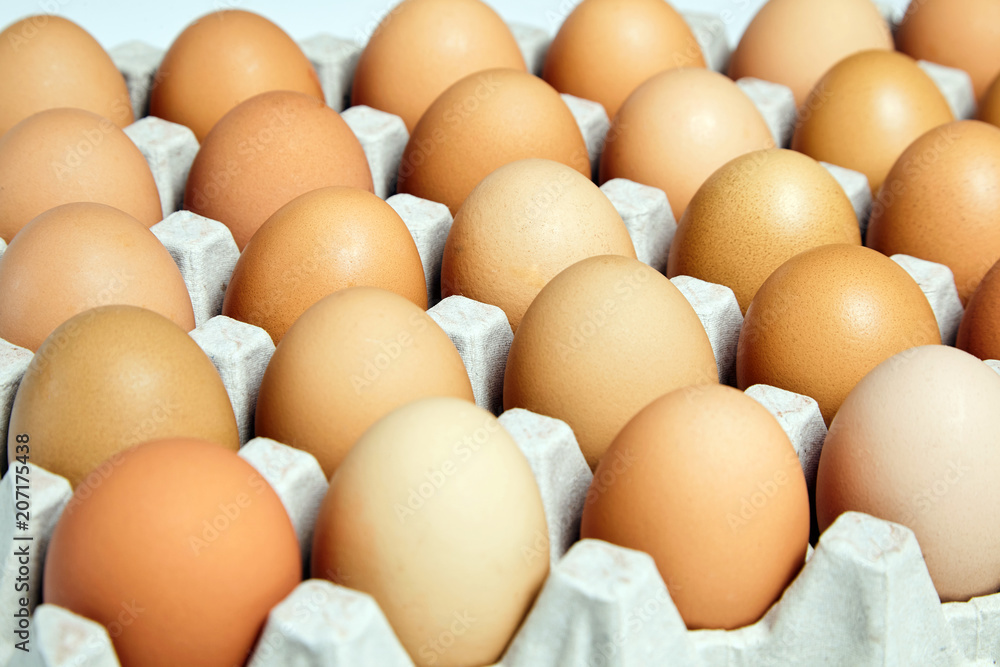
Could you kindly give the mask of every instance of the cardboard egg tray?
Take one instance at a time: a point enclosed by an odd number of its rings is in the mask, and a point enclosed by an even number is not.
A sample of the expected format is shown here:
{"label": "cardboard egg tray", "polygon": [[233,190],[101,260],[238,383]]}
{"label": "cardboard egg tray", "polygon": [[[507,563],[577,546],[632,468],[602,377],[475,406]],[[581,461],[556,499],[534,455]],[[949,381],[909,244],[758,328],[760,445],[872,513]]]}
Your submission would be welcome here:
{"label": "cardboard egg tray", "polygon": [[[550,558],[551,574],[499,664],[509,667],[575,667],[673,665],[994,665],[1000,658],[1000,594],[944,605],[939,600],[910,529],[857,513],[847,513],[826,531],[783,596],[758,623],[735,631],[687,631],[650,556],[595,540],[578,541],[580,519],[593,478],[570,428],[562,421],[516,408],[499,417],[527,457],[540,488],[549,528],[549,544],[539,543],[539,556]],[[270,482],[289,511],[305,560],[310,552],[313,522],[329,484],[312,455],[253,435],[253,416],[260,380],[275,348],[264,330],[220,315],[223,295],[239,253],[226,226],[181,209],[184,185],[199,144],[188,128],[146,115],[149,90],[163,51],[135,41],[110,52],[127,81],[138,121],[125,130],[148,160],[161,195],[165,219],[151,229],[173,255],[191,294],[197,326],[191,334],[217,367],[231,399],[244,445],[239,453]],[[369,160],[376,191],[400,214],[416,241],[427,279],[430,314],[455,344],[469,372],[477,404],[499,415],[502,411],[502,381],[512,332],[501,309],[457,296],[439,299],[441,257],[452,219],[446,206],[395,192],[395,176],[408,135],[400,118],[368,107],[346,108],[359,45],[324,34],[300,43],[317,70],[329,105],[342,113],[358,137]],[[310,578],[273,609],[248,665],[255,667],[286,665],[413,665],[371,596],[324,581]],[[73,497],[67,480],[31,464],[32,552],[29,561],[32,652],[27,655],[0,641],[0,664],[89,667],[118,665],[109,637],[123,630],[113,622],[107,628],[39,599],[45,548],[62,510]],[[640,260],[663,272],[676,224],[663,191],[618,178],[601,186],[625,221]],[[730,288],[680,276],[672,281],[688,298],[708,332],[723,383],[735,384],[736,343],[744,319]],[[814,399],[760,384],[746,391],[778,419],[798,452],[811,498],[826,427]],[[917,280],[933,307],[944,341],[952,344],[963,311],[949,268],[903,255],[894,259]],[[791,90],[770,82],[746,79],[737,82],[763,113],[779,145],[787,146],[796,120]],[[0,438],[6,442],[10,408],[32,352],[0,340]],[[563,95],[585,137],[593,166],[597,162],[610,121],[599,103]],[[711,67],[724,71],[730,55],[725,36],[726,16],[687,15]],[[922,62],[961,119],[972,116],[975,105],[966,73]],[[872,198],[865,175],[832,165],[825,165],[846,190],[864,231]],[[0,553],[0,615],[10,619],[19,607],[13,583],[25,566],[9,548]],[[511,25],[531,71],[539,73],[551,35],[531,26]],[[14,515],[14,474],[0,480],[0,515]],[[111,471],[98,468],[82,484],[96,488]],[[1,522],[0,542],[13,545],[14,525]],[[615,483],[613,469],[595,482],[596,488]],[[1000,373],[1000,362],[985,362]]]}

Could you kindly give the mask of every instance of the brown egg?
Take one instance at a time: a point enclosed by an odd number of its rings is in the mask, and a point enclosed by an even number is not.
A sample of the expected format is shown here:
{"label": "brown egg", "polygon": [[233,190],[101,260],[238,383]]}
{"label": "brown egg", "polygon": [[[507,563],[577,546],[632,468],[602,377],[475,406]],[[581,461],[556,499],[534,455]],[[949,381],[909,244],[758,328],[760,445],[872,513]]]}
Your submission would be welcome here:
{"label": "brown egg", "polygon": [[858,53],[843,60],[829,70],[812,91],[799,112],[798,123],[793,137],[792,148],[816,159],[861,172],[867,176],[873,192],[877,192],[893,164],[907,146],[927,131],[955,119],[943,95],[927,74],[909,57],[899,53],[876,50]]}
{"label": "brown egg", "polygon": [[447,205],[454,215],[466,197],[481,180],[500,166],[521,159],[534,157],[549,159],[569,165],[589,178],[591,171],[586,145],[574,117],[557,92],[542,80],[524,72],[499,69],[475,73],[458,81],[441,94],[427,110],[413,131],[404,151],[400,165],[397,190],[401,193],[407,193]]}
{"label": "brown egg", "polygon": [[401,116],[410,132],[433,101],[451,85],[469,75],[486,69],[505,68],[526,71],[525,63],[518,44],[501,17],[485,3],[478,0],[403,0],[388,13],[375,30],[360,57],[354,75],[351,91],[353,105],[365,105]]}
{"label": "brown egg", "polygon": [[911,2],[896,34],[896,44],[898,49],[916,59],[929,61],[966,71],[971,77],[977,98],[981,97],[1000,72],[1000,4],[992,0],[916,0]]}
{"label": "brown egg", "polygon": [[866,241],[868,246],[887,255],[904,254],[947,265],[953,271],[960,298],[966,303],[987,271],[1000,257],[1000,189],[995,185],[1000,178],[1000,129],[978,121],[960,121],[933,129],[916,140],[898,159],[889,174],[873,206]]}
{"label": "brown egg", "polygon": [[468,197],[456,216],[445,246],[442,267],[442,296],[461,295],[502,308],[515,331],[526,310],[539,291],[562,270],[580,260],[597,255],[620,255],[634,259],[636,255],[629,233],[612,203],[594,183],[574,169],[549,160],[527,159],[505,165],[486,177]]}
{"label": "brown egg", "polygon": [[732,56],[728,74],[734,79],[752,77],[782,84],[792,89],[797,105],[801,106],[813,88],[826,72],[841,60],[857,52],[876,49],[893,51],[892,33],[872,0],[771,0],[762,7],[748,26]]}
{"label": "brown egg", "polygon": [[458,351],[441,328],[419,307],[395,293],[372,287],[355,287],[336,292],[310,307],[290,328],[278,346],[263,377],[256,408],[255,433],[306,451],[314,455],[329,478],[341,461],[364,431],[379,419],[401,405],[424,397],[447,396],[474,401],[470,380]]}
{"label": "brown egg", "polygon": [[35,351],[56,327],[75,315],[94,307],[117,304],[138,306],[160,313],[188,332],[195,327],[192,303],[185,283],[170,253],[145,226],[127,214],[106,205],[93,203],[76,203],[63,205],[43,213],[23,228],[0,258],[0,338]]}
{"label": "brown egg", "polygon": [[624,103],[612,123],[600,164],[600,183],[616,178],[625,178],[664,190],[672,207],[675,218],[679,219],[697,190],[716,169],[742,154],[775,146],[772,135],[759,111],[741,89],[723,75],[704,69],[685,68],[673,70],[656,75],[641,85]]}
{"label": "brown egg", "polygon": [[996,482],[1000,474],[1000,449],[996,447],[1000,423],[1000,377],[973,356],[947,346],[927,346],[903,351],[874,368],[847,397],[826,438],[819,462],[816,492],[816,509],[820,528],[824,530],[843,512],[856,511],[904,525],[913,531],[941,601],[966,601],[973,597],[991,595],[1000,588],[1000,494]]}
{"label": "brown egg", "polygon": [[712,175],[698,191],[681,220],[670,248],[667,277],[685,275],[732,288],[744,314],[759,287],[776,268],[801,251],[831,243],[861,244],[860,229],[852,205],[839,184],[819,163],[799,153],[787,150],[771,149],[746,154],[726,164]]}
{"label": "brown egg", "polygon": [[549,568],[548,532],[541,495],[525,455],[492,414],[467,402],[451,398],[426,398],[395,409],[367,430],[336,471],[317,518],[311,564],[313,574],[372,595],[416,665],[423,667],[464,667],[498,662],[544,582]]}
{"label": "brown egg", "polygon": [[619,256],[599,256],[580,261],[560,273],[543,288],[525,313],[510,348],[504,379],[504,409],[523,408],[567,422],[576,435],[578,443],[591,468],[595,467],[619,431],[638,411],[658,396],[683,386],[718,382],[718,371],[709,339],[696,313],[681,292],[660,273],[638,260]]}
{"label": "brown egg", "polygon": [[939,330],[933,311],[917,283],[900,266],[885,256],[862,246],[825,245],[800,253],[780,266],[760,287],[746,314],[737,349],[737,379],[740,390],[756,384],[767,384],[812,397],[817,401],[827,424],[831,421],[848,393],[874,367],[897,352],[922,344],[941,344]]}
{"label": "brown egg", "polygon": [[680,67],[706,67],[702,51],[693,33],[681,15],[668,3],[662,0],[585,0],[576,6],[563,23],[547,52],[542,77],[558,91],[602,103],[610,118],[614,116],[625,100],[640,84],[659,72]]}
{"label": "brown egg", "polygon": [[61,204],[84,201],[107,204],[132,216],[148,227],[160,221],[163,217],[158,190],[146,160],[132,141],[110,120],[80,109],[53,109],[36,114],[22,121],[0,138],[0,180],[3,195],[0,199],[0,237],[9,242],[22,227],[38,215]]}
{"label": "brown egg", "polygon": [[301,559],[295,531],[280,498],[256,470],[235,453],[208,442],[191,439],[169,439],[140,445],[105,462],[109,472],[100,486],[79,489],[59,519],[47,551],[44,573],[44,602],[62,606],[106,627],[121,665],[152,667],[242,665],[252,650],[270,610],[290,593],[301,580]]}
{"label": "brown egg", "polygon": [[30,115],[48,109],[69,107],[87,110],[109,119],[122,128],[132,123],[134,119],[128,91],[123,77],[102,47],[86,30],[66,19],[49,13],[26,18],[10,25],[0,35],[0,96],[5,101],[0,107],[0,136]]}
{"label": "brown egg", "polygon": [[995,126],[1000,127],[1000,76],[998,76],[984,95],[980,102],[979,113],[979,119]]}
{"label": "brown egg", "polygon": [[194,161],[187,181],[184,204],[188,210],[227,224],[241,250],[266,219],[297,196],[322,187],[340,185],[373,191],[371,172],[360,142],[340,116],[322,102],[305,94],[287,91],[262,93],[242,103],[228,113],[205,139]]}
{"label": "brown egg", "polygon": [[777,420],[755,400],[728,386],[710,385],[678,389],[652,402],[627,423],[616,438],[597,469],[584,506],[580,537],[599,539],[651,554],[687,628],[734,629],[755,623],[780,596],[804,564],[809,539],[810,509],[804,475],[793,446]]}
{"label": "brown egg", "polygon": [[968,302],[958,333],[956,344],[958,348],[970,353],[984,360],[991,359],[1000,359],[1000,262],[998,262],[986,274]]}
{"label": "brown egg", "polygon": [[312,191],[294,199],[271,216],[252,237],[240,257],[226,291],[221,314],[264,328],[277,344],[299,316],[320,299],[341,289],[354,286],[372,286],[396,292],[424,310],[427,306],[427,293],[423,267],[413,238],[399,215],[380,198],[365,190],[342,187],[329,187]]}
{"label": "brown egg", "polygon": [[150,115],[188,126],[202,142],[215,124],[232,109],[242,102],[261,93],[278,90],[295,91],[323,101],[324,97],[316,72],[297,44],[279,27],[261,15],[241,10],[223,10],[202,16],[185,28],[166,53],[155,76],[150,96]]}
{"label": "brown egg", "polygon": [[208,440],[235,451],[240,446],[237,426],[228,394],[214,365],[188,334],[160,314],[133,306],[110,305],[88,310],[63,323],[44,342],[32,360],[16,394],[10,418],[8,453],[13,458],[15,434],[28,433],[31,440],[31,462],[68,479],[72,486],[98,486],[107,474],[94,468],[103,461],[143,441],[173,437],[192,437]]}

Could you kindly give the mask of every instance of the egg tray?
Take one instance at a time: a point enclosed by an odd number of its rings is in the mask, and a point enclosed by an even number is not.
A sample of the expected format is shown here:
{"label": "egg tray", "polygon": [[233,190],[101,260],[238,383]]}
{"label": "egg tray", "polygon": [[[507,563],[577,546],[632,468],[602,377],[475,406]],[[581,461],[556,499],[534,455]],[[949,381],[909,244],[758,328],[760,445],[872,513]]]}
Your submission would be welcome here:
{"label": "egg tray", "polygon": [[[760,622],[736,631],[687,631],[649,555],[594,540],[577,541],[580,518],[592,477],[570,428],[562,421],[513,409],[499,417],[527,457],[539,483],[549,527],[550,577],[500,665],[689,665],[828,664],[858,665],[995,664],[1000,657],[1000,594],[960,603],[940,604],[913,534],[906,528],[861,514],[847,513],[826,531],[800,574]],[[191,334],[218,368],[233,404],[244,446],[239,452],[269,480],[289,512],[304,555],[310,554],[312,525],[328,484],[313,456],[270,440],[252,437],[257,389],[275,347],[264,330],[220,315],[223,295],[239,253],[226,226],[179,209],[198,142],[188,128],[146,115],[149,91],[163,51],[133,41],[110,52],[128,85],[138,121],[125,129],[151,165],[166,218],[151,229],[172,254],[188,286],[198,326]],[[400,214],[415,239],[427,279],[429,313],[455,343],[467,367],[478,405],[501,414],[503,373],[512,333],[502,310],[461,297],[439,298],[442,250],[453,218],[445,206],[404,194],[394,195],[395,177],[408,135],[401,118],[366,107],[345,108],[360,49],[356,43],[320,34],[300,44],[316,68],[329,105],[340,111],[361,142],[372,170],[375,189]],[[322,580],[307,580],[272,611],[249,665],[412,664],[372,597]],[[118,665],[106,628],[49,603],[37,606],[45,548],[58,517],[73,495],[65,479],[32,465],[32,525],[36,538],[30,564],[33,651],[19,665]],[[639,259],[663,272],[676,224],[663,191],[618,178],[601,186],[626,223]],[[744,319],[730,288],[682,276],[672,280],[690,301],[709,334],[723,383],[734,384],[736,343]],[[811,496],[826,427],[814,399],[760,384],[746,391],[778,419],[796,448]],[[932,305],[945,342],[952,342],[963,312],[949,268],[917,258],[893,256],[920,284]],[[770,82],[746,78],[737,82],[763,113],[778,145],[788,146],[796,112],[790,89]],[[5,442],[13,397],[33,354],[0,340],[0,436]],[[583,133],[595,171],[609,122],[600,104],[563,94]],[[724,70],[730,54],[725,37],[726,16],[686,15],[713,69]],[[958,118],[972,117],[975,107],[968,75],[958,70],[920,63],[945,94]],[[833,165],[824,165],[846,190],[864,232],[872,199],[864,175]],[[551,36],[536,27],[511,25],[531,71],[539,73]],[[20,566],[9,549],[0,556],[0,613],[10,618],[18,606],[12,582]],[[0,513],[14,511],[14,483],[10,474],[0,481]],[[25,656],[0,643],[0,665]],[[110,471],[98,469],[82,483],[97,486]],[[13,525],[0,524],[2,541],[13,543]],[[1000,362],[985,362],[1000,372]]]}

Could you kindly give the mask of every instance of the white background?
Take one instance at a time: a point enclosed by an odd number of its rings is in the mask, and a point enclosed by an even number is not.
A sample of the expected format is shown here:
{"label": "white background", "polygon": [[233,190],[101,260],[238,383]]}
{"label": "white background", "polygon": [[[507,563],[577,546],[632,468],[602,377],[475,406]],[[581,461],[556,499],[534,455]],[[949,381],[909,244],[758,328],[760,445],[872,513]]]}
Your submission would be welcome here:
{"label": "white background", "polygon": [[[399,0],[165,0],[156,3],[146,0],[0,0],[0,26],[6,26],[20,18],[38,13],[56,13],[77,22],[108,48],[135,38],[162,48],[167,48],[179,32],[192,20],[208,12],[225,8],[239,8],[257,12],[269,18],[299,41],[322,31],[358,41],[362,46],[379,21]],[[505,19],[544,28],[553,34],[578,0],[486,0]],[[680,10],[704,11],[723,15],[728,19],[727,30],[730,42],[734,45],[750,20],[765,0],[672,0],[672,4]],[[893,0],[894,4],[905,6],[908,0]]]}

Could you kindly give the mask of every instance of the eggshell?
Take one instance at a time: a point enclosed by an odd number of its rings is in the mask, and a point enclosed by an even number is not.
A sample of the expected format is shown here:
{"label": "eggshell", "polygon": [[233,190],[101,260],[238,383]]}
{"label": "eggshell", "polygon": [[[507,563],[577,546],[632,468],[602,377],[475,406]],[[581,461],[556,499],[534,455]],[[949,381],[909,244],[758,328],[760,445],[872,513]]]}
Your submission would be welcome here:
{"label": "eggshell", "polygon": [[584,505],[580,538],[600,539],[651,554],[688,629],[732,629],[755,623],[779,597],[803,565],[809,540],[810,508],[804,475],[792,444],[776,419],[756,401],[737,390],[718,384],[677,389],[646,406],[621,430],[596,471]]}
{"label": "eggshell", "polygon": [[586,144],[574,117],[555,89],[540,79],[524,72],[507,69],[494,69],[471,74],[452,85],[433,102],[414,129],[403,153],[398,176],[398,192],[410,194],[447,205],[454,215],[474,187],[491,172],[507,163],[530,157],[550,159],[568,165],[589,178],[591,170]]}
{"label": "eggshell", "polygon": [[399,294],[425,310],[427,306],[427,293],[423,269],[416,246],[404,222],[388,204],[368,191],[343,187],[331,187],[315,190],[297,197],[273,214],[252,237],[240,257],[226,291],[222,314],[264,328],[277,344],[299,316],[320,299],[341,289],[356,286],[379,287]]}
{"label": "eggshell", "polygon": [[59,206],[40,215],[23,228],[0,258],[0,339],[35,351],[56,327],[77,314],[98,306],[118,304],[139,306],[160,313],[188,332],[195,327],[192,303],[182,276],[169,252],[143,224],[127,214],[103,204],[77,203]]}
{"label": "eggshell", "polygon": [[971,297],[967,306],[958,331],[956,346],[984,360],[991,359],[1000,359],[1000,261],[988,271]]}
{"label": "eggshell", "polygon": [[884,362],[867,375],[847,397],[826,438],[819,463],[816,496],[818,526],[825,530],[842,512],[857,511],[905,525],[915,533],[933,581],[942,601],[960,601],[997,592],[1000,587],[1000,535],[995,528],[1000,518],[1000,493],[995,482],[1000,474],[1000,451],[996,446],[1000,423],[1000,376],[966,352],[943,346],[928,346],[904,351]]}
{"label": "eggshell", "polygon": [[651,400],[682,386],[718,382],[718,371],[709,339],[697,315],[682,293],[660,273],[635,259],[618,256],[600,256],[582,260],[559,273],[539,293],[526,312],[516,332],[508,356],[504,381],[504,409],[522,408],[566,421],[575,433],[581,450],[593,469],[622,427]]}
{"label": "eggshell", "polygon": [[666,193],[676,219],[680,218],[699,187],[718,168],[742,154],[774,146],[772,134],[757,108],[741,89],[723,75],[705,69],[683,68],[661,73],[649,79],[632,93],[615,116],[607,135],[607,142],[600,161],[600,182],[623,178],[659,188]]}
{"label": "eggshell", "polygon": [[433,101],[452,84],[468,75],[487,69],[506,68],[526,71],[525,63],[518,45],[503,19],[485,3],[478,0],[404,0],[389,11],[372,34],[358,61],[351,90],[352,105],[366,105],[400,116],[410,132]]}
{"label": "eggshell", "polygon": [[184,205],[190,211],[227,224],[241,250],[266,219],[297,196],[322,187],[339,185],[373,191],[371,172],[360,142],[337,112],[311,96],[291,91],[274,91],[255,96],[237,106],[218,122],[203,143],[192,165],[186,186]]}
{"label": "eggshell", "polygon": [[1000,127],[1000,76],[998,76],[986,92],[980,102],[979,115],[979,119],[995,126]]}
{"label": "eggshell", "polygon": [[431,396],[455,397],[474,402],[470,380],[456,348],[446,334],[421,308],[395,293],[371,287],[355,287],[336,292],[310,307],[290,328],[278,346],[264,374],[256,406],[255,429],[258,436],[268,437],[313,454],[329,478],[363,432],[376,421],[404,403]]}
{"label": "eggshell", "polygon": [[540,493],[525,456],[493,415],[470,403],[452,398],[427,398],[396,409],[369,428],[337,469],[317,519],[312,556],[312,574],[373,595],[403,645],[417,665],[452,667],[496,663],[529,608],[548,574],[549,552],[547,526]]}
{"label": "eggshell", "polygon": [[255,469],[236,454],[208,442],[191,439],[171,439],[140,445],[104,463],[110,470],[100,486],[78,489],[56,526],[47,551],[44,574],[44,602],[56,604],[94,620],[107,628],[118,657],[124,667],[243,665],[271,608],[289,594],[301,579],[301,560],[295,532],[279,497]]}
{"label": "eggshell", "polygon": [[680,67],[706,67],[702,51],[692,31],[683,18],[669,3],[662,0],[583,0],[566,18],[548,49],[543,70],[543,78],[559,91],[602,103],[610,118],[614,116],[630,93],[652,76],[662,71]]}
{"label": "eggshell", "polygon": [[668,277],[684,275],[727,286],[733,290],[744,314],[761,284],[780,265],[803,250],[831,243],[861,244],[860,232],[852,204],[837,181],[816,161],[793,151],[773,149],[749,153],[728,163],[713,174],[699,189],[681,220],[670,248],[667,270]]}
{"label": "eggshell", "polygon": [[830,423],[848,393],[873,368],[892,355],[917,345],[941,343],[936,318],[920,287],[908,273],[886,256],[861,246],[838,244],[818,247],[798,254],[775,270],[759,289],[746,314],[737,349],[737,379],[740,390],[756,384],[767,384],[811,397],[817,401],[826,422]]}
{"label": "eggshell", "polygon": [[893,51],[892,32],[872,0],[771,0],[764,4],[745,30],[730,60],[729,75],[734,79],[752,77],[782,84],[790,88],[795,96],[796,105],[802,105],[813,88],[826,72],[841,60],[855,53],[876,49]]}
{"label": "eggshell", "polygon": [[894,165],[873,206],[866,241],[866,245],[887,255],[905,254],[946,265],[953,271],[960,298],[966,303],[987,271],[1000,257],[1000,187],[995,186],[1000,178],[1000,129],[978,121],[961,121],[938,127],[923,135],[907,148]]}
{"label": "eggshell", "polygon": [[87,31],[67,19],[49,13],[25,18],[10,25],[0,33],[0,97],[5,101],[0,107],[0,136],[30,115],[48,109],[69,107],[87,110],[109,119],[122,128],[132,123],[134,118],[128,90],[123,77],[106,52]]}
{"label": "eggshell", "polygon": [[84,201],[107,204],[129,214],[148,227],[160,221],[163,217],[158,190],[146,160],[132,141],[110,120],[81,109],[54,109],[40,112],[20,122],[0,138],[0,180],[3,195],[0,199],[0,237],[9,242],[24,225],[43,212],[62,204]]}
{"label": "eggshell", "polygon": [[71,485],[98,486],[107,474],[94,468],[110,457],[113,466],[123,450],[148,440],[175,437],[198,437],[235,451],[240,446],[237,425],[228,394],[212,362],[184,330],[157,313],[133,306],[111,305],[88,310],[63,323],[47,338],[31,361],[17,391],[10,416],[8,454],[12,461],[16,434],[29,434],[31,445],[31,462],[68,479]]}
{"label": "eggshell", "polygon": [[200,141],[204,140],[214,125],[228,112],[242,102],[261,93],[278,90],[297,91],[323,102],[324,98],[316,72],[297,44],[279,27],[264,17],[244,10],[230,9],[206,14],[187,26],[170,47],[158,68],[150,95],[150,115],[189,127]]}
{"label": "eggshell", "polygon": [[791,148],[816,159],[865,173],[873,192],[877,192],[895,161],[910,144],[927,131],[955,120],[948,103],[931,78],[909,57],[899,53],[875,50],[855,54],[839,62],[823,76],[800,109]]}
{"label": "eggshell", "polygon": [[911,2],[896,34],[896,45],[900,51],[920,60],[927,60],[966,71],[971,77],[977,98],[981,97],[1000,72],[1000,5],[992,0],[917,0]]}
{"label": "eggshell", "polygon": [[505,165],[486,177],[473,191],[459,210],[445,245],[442,267],[442,296],[461,295],[502,308],[515,331],[529,305],[541,289],[559,272],[578,261],[592,256],[612,254],[635,258],[636,254],[629,233],[612,203],[594,183],[570,167],[549,160],[527,159]]}

